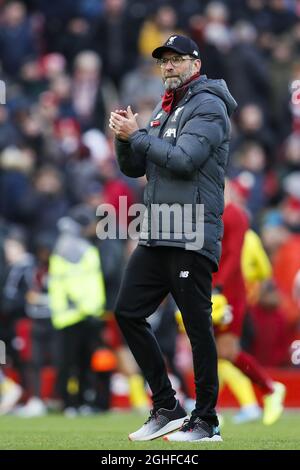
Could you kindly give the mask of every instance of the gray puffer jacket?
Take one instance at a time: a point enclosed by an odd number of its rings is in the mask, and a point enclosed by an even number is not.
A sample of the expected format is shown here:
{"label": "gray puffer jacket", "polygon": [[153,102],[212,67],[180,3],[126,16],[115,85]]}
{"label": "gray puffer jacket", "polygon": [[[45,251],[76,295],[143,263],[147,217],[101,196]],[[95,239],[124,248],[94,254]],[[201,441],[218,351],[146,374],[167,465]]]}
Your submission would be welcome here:
{"label": "gray puffer jacket", "polygon": [[[166,245],[196,250],[213,261],[215,270],[217,270],[221,252],[221,242],[223,234],[222,214],[224,209],[224,177],[228,159],[230,132],[230,121],[229,117],[236,108],[237,104],[231,95],[224,80],[210,80],[205,75],[192,81],[186,94],[169,115],[162,110],[160,102],[155,109],[147,129],[141,129],[131,135],[129,142],[116,140],[116,151],[121,171],[127,176],[134,177],[147,176],[147,183],[144,193],[144,203],[147,207],[141,229],[139,244],[151,246]],[[169,230],[168,224],[164,224],[157,210],[151,210],[154,204],[178,205],[192,208],[192,212],[188,210],[183,212],[182,230],[173,224]],[[191,244],[191,237],[199,228],[198,220],[204,222],[204,235]],[[196,204],[203,204],[204,213],[196,213]],[[153,225],[155,229],[155,237],[153,237]]]}

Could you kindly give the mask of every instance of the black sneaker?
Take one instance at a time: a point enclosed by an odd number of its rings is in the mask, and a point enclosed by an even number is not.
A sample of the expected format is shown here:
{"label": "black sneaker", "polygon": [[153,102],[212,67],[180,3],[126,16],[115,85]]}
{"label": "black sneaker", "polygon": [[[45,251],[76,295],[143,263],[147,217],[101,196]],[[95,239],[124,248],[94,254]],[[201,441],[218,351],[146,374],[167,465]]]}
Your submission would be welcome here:
{"label": "black sneaker", "polygon": [[184,423],[180,430],[174,433],[164,436],[163,439],[167,441],[171,441],[202,442],[209,441],[222,442],[222,440],[218,426],[210,425],[199,417],[193,418],[187,419]]}
{"label": "black sneaker", "polygon": [[134,441],[145,441],[154,439],[176,430],[180,428],[187,417],[187,415],[178,400],[173,410],[170,410],[162,408],[158,410],[151,410],[150,416],[143,426],[134,433],[129,434],[129,440]]}

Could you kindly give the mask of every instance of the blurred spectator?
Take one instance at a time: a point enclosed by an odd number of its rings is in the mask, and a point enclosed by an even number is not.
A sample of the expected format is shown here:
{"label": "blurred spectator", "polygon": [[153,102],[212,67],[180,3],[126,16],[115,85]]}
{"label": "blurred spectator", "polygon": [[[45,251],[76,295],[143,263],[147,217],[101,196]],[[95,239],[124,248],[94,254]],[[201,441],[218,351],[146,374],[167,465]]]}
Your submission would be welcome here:
{"label": "blurred spectator", "polygon": [[37,105],[36,111],[38,120],[42,130],[43,137],[47,139],[47,138],[51,139],[52,137],[53,128],[55,120],[57,120],[59,116],[59,109],[57,97],[56,97],[54,92],[47,90],[39,95],[39,99]]}
{"label": "blurred spectator", "polygon": [[264,207],[266,203],[265,184],[266,180],[265,169],[266,163],[265,152],[261,146],[254,142],[248,141],[239,148],[239,151],[235,158],[234,162],[236,166],[234,173],[236,174],[235,182],[245,187],[247,203],[246,205],[255,223],[259,214]]}
{"label": "blurred spectator", "polygon": [[[108,159],[103,161],[100,167],[101,179],[103,184],[102,201],[107,204],[111,204],[116,211],[119,227],[127,228],[129,221],[127,217],[127,210],[135,201],[135,193],[118,171],[115,160]],[[122,197],[126,205],[126,213],[122,210],[119,209],[124,206],[124,204],[121,205],[120,197]]]}
{"label": "blurred spectator", "polygon": [[43,166],[37,172],[34,179],[32,188],[29,187],[23,197],[19,207],[23,222],[29,227],[31,233],[36,234],[42,231],[51,230],[55,230],[57,221],[66,213],[69,206],[69,203],[64,193],[64,189],[62,177],[58,170],[54,167],[48,166]]}
{"label": "blurred spectator", "polygon": [[14,147],[7,147],[2,152],[0,156],[0,165],[1,169],[0,178],[0,214],[7,220],[13,222],[20,222],[22,209],[21,208],[25,195],[31,190],[29,176],[33,169],[34,161],[31,154]]}
{"label": "blurred spectator", "polygon": [[291,133],[288,137],[284,143],[283,147],[282,157],[282,161],[279,170],[280,177],[283,178],[288,175],[292,173],[300,171],[300,134],[296,133]]}
{"label": "blurred spectator", "polygon": [[270,22],[269,15],[267,9],[265,0],[247,0],[244,2],[237,1],[234,6],[233,13],[235,19],[243,18],[248,20],[252,24],[253,24],[258,31],[270,30]]}
{"label": "blurred spectator", "polygon": [[83,134],[82,139],[83,144],[89,149],[90,155],[95,163],[100,163],[104,160],[111,157],[112,152],[108,141],[105,135],[100,131],[96,129],[90,129]]}
{"label": "blurred spectator", "polygon": [[100,54],[103,62],[103,68],[105,75],[111,79],[117,87],[122,78],[127,71],[135,67],[137,56],[137,38],[139,30],[139,22],[137,18],[133,16],[131,11],[127,7],[127,0],[103,0],[103,11],[101,17],[97,21],[93,37],[93,42],[95,50]]}
{"label": "blurred spectator", "polygon": [[279,210],[274,210],[266,213],[261,227],[261,231],[263,243],[270,258],[273,262],[274,257],[279,249],[285,242],[289,236],[289,232],[287,228],[284,224],[282,215]]}
{"label": "blurred spectator", "polygon": [[[300,52],[300,23],[299,18],[293,29],[293,31],[294,47],[296,54]],[[299,17],[299,14],[298,15]]]}
{"label": "blurred spectator", "polygon": [[67,58],[68,62],[68,68],[71,70],[72,65],[75,58],[80,52],[90,49],[92,45],[92,31],[90,23],[84,18],[79,16],[70,19],[67,24],[63,35],[60,41],[60,52]]}
{"label": "blurred spectator", "polygon": [[12,123],[7,109],[3,106],[0,105],[0,151],[4,150],[5,147],[9,147],[17,144],[19,140],[19,137],[17,131],[15,127]]}
{"label": "blurred spectator", "polygon": [[26,244],[26,236],[23,230],[17,227],[13,227],[10,231],[4,241],[4,250],[6,265],[6,269],[4,281],[0,297],[0,306],[1,318],[0,339],[6,343],[7,349],[7,355],[10,359],[12,364],[19,373],[22,386],[26,389],[27,382],[25,366],[21,358],[21,351],[24,346],[23,342],[18,338],[16,326],[19,319],[25,317],[26,309],[26,295],[31,282],[34,259],[27,251]]}
{"label": "blurred spectator", "polygon": [[37,58],[30,57],[23,61],[20,71],[20,84],[22,88],[22,92],[29,100],[31,104],[36,101],[41,93],[47,89],[47,82],[45,77],[42,72],[41,67],[39,63]]}
{"label": "blurred spectator", "polygon": [[265,281],[260,288],[260,296],[257,304],[252,306],[249,310],[250,319],[253,329],[252,338],[243,336],[243,344],[247,344],[246,350],[255,356],[263,366],[274,367],[286,366],[289,362],[289,334],[287,318],[280,305],[280,298],[276,287],[272,281]]}
{"label": "blurred spectator", "polygon": [[[233,46],[229,53],[227,58],[228,64],[228,71],[227,75],[229,79],[228,85],[241,108],[250,102],[263,107],[266,112],[269,106],[270,84],[270,79],[267,65],[260,51],[255,44],[256,36],[256,31],[248,22],[238,22],[235,26],[233,31],[234,37],[234,41]],[[235,79],[239,76],[239,80]]]}
{"label": "blurred spectator", "polygon": [[196,13],[189,18],[189,25],[188,25],[191,36],[195,41],[199,45],[202,63],[202,72],[208,75],[209,78],[222,78],[227,79],[226,58],[225,54],[227,53],[231,44],[231,35],[227,26],[228,12],[227,8],[222,4],[218,2],[212,2],[206,12],[206,16]]}
{"label": "blurred spectator", "polygon": [[289,195],[299,202],[300,200],[300,171],[295,171],[290,174],[283,179],[282,184],[284,191]]}
{"label": "blurred spectator", "polygon": [[54,52],[60,50],[60,44],[64,33],[66,22],[71,18],[77,15],[82,0],[61,0],[58,2],[52,2],[48,0],[38,0],[37,5],[38,11],[41,12],[44,18],[44,35],[45,45],[47,52]]}
{"label": "blurred spectator", "polygon": [[4,72],[14,79],[19,72],[24,59],[37,53],[36,44],[32,24],[26,14],[27,13],[23,2],[13,1],[4,6],[3,16],[0,33],[0,56]]}
{"label": "blurred spectator", "polygon": [[286,1],[284,0],[270,0],[268,5],[270,20],[270,29],[276,34],[281,34],[285,32],[290,30],[296,22],[296,14],[291,9],[287,8]]}
{"label": "blurred spectator", "polygon": [[51,82],[50,87],[51,90],[55,95],[59,108],[59,115],[62,117],[75,117],[76,114],[72,102],[72,83],[71,79],[68,75],[60,74],[54,78]]}
{"label": "blurred spectator", "polygon": [[282,206],[282,212],[283,220],[286,226],[292,233],[296,233],[300,234],[300,199],[296,197],[292,196],[287,196],[284,200]]}
{"label": "blurred spectator", "polygon": [[[293,44],[290,37],[283,39],[277,39],[274,45],[271,58],[270,59],[270,102],[273,112],[273,119],[275,120],[277,128],[280,129],[281,125],[284,124],[284,129],[287,125],[281,121],[287,113],[287,109],[289,105],[287,97],[287,91],[292,73],[293,63]],[[283,107],[285,108],[283,112]]]}
{"label": "blurred spectator", "polygon": [[149,58],[153,50],[158,47],[168,39],[173,34],[181,34],[181,30],[177,28],[178,19],[176,11],[170,3],[159,7],[155,12],[152,18],[146,20],[141,29],[138,41],[139,52],[143,58]]}
{"label": "blurred spectator", "polygon": [[265,151],[268,163],[273,160],[273,151],[275,144],[275,139],[261,108],[258,104],[250,103],[240,108],[238,119],[238,135],[234,137],[232,143],[231,143],[233,151],[238,148],[244,143],[248,141],[254,141],[261,145]]}
{"label": "blurred spectator", "polygon": [[215,46],[215,50],[222,54],[228,52],[232,44],[232,36],[231,31],[229,27],[229,12],[227,7],[224,3],[217,1],[209,2],[205,10],[204,21],[204,26],[203,30],[204,42],[209,45]]}
{"label": "blurred spectator", "polygon": [[58,152],[59,157],[57,161],[62,166],[67,160],[71,158],[75,158],[80,151],[80,136],[80,124],[76,119],[68,117],[62,117],[56,121],[54,127],[54,137],[56,138],[56,142],[57,146],[54,153]]}
{"label": "blurred spectator", "polygon": [[26,251],[26,236],[23,230],[16,227],[9,232],[4,242],[4,249],[7,266],[6,280],[5,281],[1,297],[1,311],[4,315],[9,316],[14,320],[25,315],[25,296],[31,281],[31,277],[33,265],[33,257]]}
{"label": "blurred spectator", "polygon": [[65,72],[66,62],[64,56],[58,53],[50,53],[41,57],[40,64],[39,63],[42,76],[47,80],[50,81],[54,79]]}
{"label": "blurred spectator", "polygon": [[34,242],[34,249],[36,256],[36,260],[33,267],[31,280],[26,295],[26,315],[32,320],[31,331],[31,357],[28,374],[29,382],[28,386],[29,388],[30,398],[26,404],[17,411],[17,416],[26,417],[33,417],[45,415],[48,409],[42,399],[42,392],[41,388],[42,376],[42,368],[46,365],[57,366],[57,340],[54,329],[51,322],[51,313],[49,304],[48,287],[48,270],[49,258],[54,246],[55,240],[55,234],[45,232],[36,236]]}
{"label": "blurred spectator", "polygon": [[135,111],[135,112],[139,112],[143,107],[145,105],[152,109],[154,108],[157,102],[157,97],[163,95],[163,87],[161,78],[157,75],[157,68],[151,59],[147,58],[143,59],[140,59],[138,66],[135,70],[125,75],[121,84],[120,91],[121,102],[123,107],[125,108],[130,104]]}
{"label": "blurred spectator", "polygon": [[97,128],[103,131],[107,123],[107,116],[110,110],[108,101],[112,107],[115,100],[115,91],[113,86],[108,82],[102,79],[101,73],[102,69],[102,63],[100,57],[95,53],[91,51],[84,51],[75,57],[74,67],[72,93],[72,100],[75,111],[78,117],[83,130],[87,130],[91,128]]}

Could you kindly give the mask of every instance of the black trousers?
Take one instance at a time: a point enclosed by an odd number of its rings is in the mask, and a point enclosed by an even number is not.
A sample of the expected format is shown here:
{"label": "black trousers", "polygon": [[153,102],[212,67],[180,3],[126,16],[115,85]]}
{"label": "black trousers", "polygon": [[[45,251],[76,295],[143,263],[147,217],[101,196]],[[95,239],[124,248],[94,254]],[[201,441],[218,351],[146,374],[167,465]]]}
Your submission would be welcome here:
{"label": "black trousers", "polygon": [[[63,402],[64,408],[71,407],[77,407],[84,404],[94,405],[86,399],[87,391],[93,389],[95,384],[94,375],[90,368],[91,357],[92,353],[100,343],[99,331],[100,327],[97,320],[91,317],[58,331],[59,351],[59,362],[57,382],[57,391]],[[68,382],[71,376],[77,378],[79,387],[78,392],[70,393],[68,389]],[[99,374],[97,374],[97,379],[99,378]]]}
{"label": "black trousers", "polygon": [[196,393],[196,405],[193,415],[198,416],[212,424],[218,424],[215,409],[218,393],[217,354],[212,325],[211,314],[212,264],[209,259],[193,251],[170,247],[149,247],[138,246],[133,253],[125,270],[115,310],[118,324],[130,348],[152,391],[154,407],[159,408],[174,400],[175,393],[168,377],[164,360],[156,339],[146,319],[155,311],[167,294],[171,293],[182,314],[184,323],[192,348]]}
{"label": "black trousers", "polygon": [[42,318],[38,319],[33,319],[31,332],[32,346],[32,351],[30,365],[31,379],[32,391],[35,397],[41,397],[41,378],[42,368],[46,365],[51,365],[58,367],[60,362],[59,359],[59,346],[58,333],[54,328],[50,319],[46,318]]}

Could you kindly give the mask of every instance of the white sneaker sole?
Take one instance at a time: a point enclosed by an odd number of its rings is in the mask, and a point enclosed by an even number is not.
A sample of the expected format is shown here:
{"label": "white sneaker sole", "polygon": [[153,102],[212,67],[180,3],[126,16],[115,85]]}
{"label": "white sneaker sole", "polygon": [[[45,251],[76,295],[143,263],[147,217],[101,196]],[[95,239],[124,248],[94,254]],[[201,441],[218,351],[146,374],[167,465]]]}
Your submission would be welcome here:
{"label": "white sneaker sole", "polygon": [[188,416],[169,422],[168,424],[159,430],[152,434],[147,436],[135,436],[136,433],[128,434],[130,435],[128,437],[130,441],[145,441],[152,440],[177,430],[183,425],[184,420],[188,418]]}
{"label": "white sneaker sole", "polygon": [[221,436],[216,436],[218,435],[214,436],[210,438],[205,438],[198,440],[194,441],[197,442],[223,442],[223,440]]}
{"label": "white sneaker sole", "polygon": [[210,438],[208,437],[196,440],[183,439],[177,438],[179,439],[172,439],[172,435],[168,436],[164,436],[163,439],[164,440],[170,442],[187,442],[191,443],[208,442],[223,442],[223,440],[221,436],[218,436],[216,435]]}

